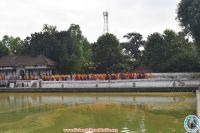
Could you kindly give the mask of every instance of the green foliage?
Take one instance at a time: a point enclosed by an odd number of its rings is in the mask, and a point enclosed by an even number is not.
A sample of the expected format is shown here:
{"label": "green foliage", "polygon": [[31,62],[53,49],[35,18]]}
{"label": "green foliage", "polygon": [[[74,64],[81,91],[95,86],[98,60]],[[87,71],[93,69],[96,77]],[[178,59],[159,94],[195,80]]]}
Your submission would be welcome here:
{"label": "green foliage", "polygon": [[123,48],[123,61],[122,59],[123,68],[125,72],[130,71],[135,71],[133,70],[141,65],[142,53],[139,48],[144,46],[145,41],[144,41],[142,36],[141,34],[136,32],[131,32],[133,33],[129,33],[124,36],[128,41],[124,43],[121,43],[121,44]]}
{"label": "green foliage", "polygon": [[46,32],[50,34],[55,34],[53,33],[57,32],[57,27],[55,26],[50,25],[46,24],[44,24],[43,27],[43,32]]}
{"label": "green foliage", "polygon": [[82,33],[79,26],[77,25],[72,24],[67,32],[69,33],[69,36],[66,45],[67,43],[66,49],[67,47],[67,52],[66,50],[68,57],[68,68],[66,68],[72,72],[82,72],[83,56],[83,38]]}
{"label": "green foliage", "polygon": [[[195,65],[199,64],[198,56],[195,50],[193,49],[192,44],[186,37],[184,33],[180,32],[181,33],[175,33],[174,31],[170,30],[165,30],[163,34],[155,33],[148,36],[147,41],[145,45],[144,61],[146,65],[152,69],[154,71],[160,72],[175,71],[197,71],[197,66]],[[184,66],[188,65],[187,66],[187,67]]]}
{"label": "green foliage", "polygon": [[145,42],[143,39],[142,35],[138,33],[134,32],[133,33],[129,33],[124,36],[124,38],[127,38],[128,40],[128,42],[127,43],[123,43],[122,45],[125,50],[124,52],[128,55],[129,55],[131,59],[135,60],[139,60],[137,59],[141,58],[142,52],[138,49],[143,46],[144,46],[144,42]]}
{"label": "green foliage", "polygon": [[50,34],[47,32],[41,33],[43,32],[38,32],[40,33],[35,33],[30,36],[32,37],[30,37],[25,40],[25,44],[26,50],[25,48],[25,53],[30,54],[34,56],[42,54],[56,61],[58,61],[58,58],[60,50],[61,50],[59,41],[56,40],[55,35],[56,34]]}
{"label": "green foliage", "polygon": [[197,72],[200,71],[200,59],[197,53],[193,50],[189,51],[189,50],[181,53],[177,53],[174,57],[169,59],[167,65],[166,63],[166,68],[168,68],[168,71],[179,72],[192,72],[190,71],[195,72],[193,71]]}
{"label": "green foliage", "polygon": [[64,58],[61,60],[65,60],[63,61],[66,62],[65,72],[68,73],[82,73],[86,71],[88,71],[88,69],[85,64],[91,62],[91,57],[92,53],[90,44],[84,36],[83,36],[81,31],[79,25],[72,24],[69,29],[66,33],[66,35],[63,47],[62,49],[63,49]]}
{"label": "green foliage", "polygon": [[93,45],[93,59],[97,67],[97,72],[103,73],[108,72],[114,72],[121,71],[121,69],[122,69],[120,64],[122,60],[122,49],[120,44],[117,38],[112,34],[107,33],[99,37],[97,41],[98,42]]}
{"label": "green foliage", "polygon": [[152,69],[152,70],[157,71],[155,70],[160,71],[159,69],[160,69],[162,65],[161,65],[160,61],[162,61],[163,62],[164,52],[161,51],[164,51],[164,47],[161,46],[165,45],[163,43],[163,39],[161,34],[157,33],[154,33],[149,36],[148,35],[147,41],[145,45],[145,56],[144,54],[145,61],[144,61],[146,65]]}
{"label": "green foliage", "polygon": [[9,51],[7,47],[0,41],[0,57],[4,56],[9,54]]}
{"label": "green foliage", "polygon": [[191,34],[194,38],[199,49],[200,51],[200,1],[198,0],[181,0],[178,6],[177,17],[178,21],[179,19],[180,24],[184,29],[186,32]]}
{"label": "green foliage", "polygon": [[[194,43],[190,42],[186,35],[188,35],[184,32],[177,33],[172,30],[165,30],[162,34],[158,33],[154,33],[148,36],[147,40],[144,42],[142,35],[135,32],[127,34],[123,37],[129,40],[125,43],[120,43],[115,35],[107,33],[99,37],[96,43],[90,44],[87,39],[83,36],[79,25],[72,24],[67,31],[57,31],[56,26],[53,26],[45,24],[43,30],[40,32],[36,32],[32,34],[23,41],[18,37],[14,37],[5,35],[0,43],[0,57],[10,54],[20,55],[24,54],[36,56],[42,54],[47,57],[54,60],[59,64],[56,72],[64,74],[67,73],[93,73],[122,72],[134,71],[134,69],[141,66],[147,67],[156,72],[179,72],[200,71],[200,58],[198,54],[196,49],[194,49]],[[141,52],[138,47],[144,47],[145,51]]]}
{"label": "green foliage", "polygon": [[58,32],[55,26],[52,26],[45,24],[42,32],[35,33],[30,36],[32,37],[27,37],[24,42],[25,46],[24,53],[33,55],[37,55],[42,54],[49,58],[53,59],[54,60],[59,63],[58,70],[61,73],[79,73],[84,72],[86,68],[87,69],[89,69],[84,66],[84,64],[90,62],[92,53],[90,44],[84,36],[83,36],[81,31],[79,25],[72,24],[68,30],[66,31],[62,31]]}
{"label": "green foliage", "polygon": [[15,38],[15,37],[5,35],[2,40],[1,43],[8,48],[9,54],[14,55],[12,54],[18,55],[22,53],[23,47],[23,41],[18,37]]}

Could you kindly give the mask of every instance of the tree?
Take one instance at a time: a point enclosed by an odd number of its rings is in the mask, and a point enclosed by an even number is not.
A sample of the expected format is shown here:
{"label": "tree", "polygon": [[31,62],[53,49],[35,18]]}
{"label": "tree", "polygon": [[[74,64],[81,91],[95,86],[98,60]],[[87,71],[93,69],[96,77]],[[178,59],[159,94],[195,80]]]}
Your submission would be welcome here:
{"label": "tree", "polygon": [[85,37],[83,40],[83,58],[84,56],[83,61],[83,69],[84,73],[93,73],[95,70],[95,66],[93,61],[92,60],[92,54],[93,50],[92,52],[92,46]]}
{"label": "tree", "polygon": [[138,60],[141,56],[142,54],[140,50],[138,49],[143,46],[144,46],[144,41],[142,35],[136,32],[132,32],[134,33],[129,33],[124,36],[124,38],[127,38],[128,40],[128,42],[127,43],[123,43],[123,48],[125,48],[125,53],[130,55],[131,58],[135,60]]}
{"label": "tree", "polygon": [[31,37],[27,37],[24,41],[25,45],[24,46],[25,48],[24,53],[30,54],[34,56],[41,54],[45,55],[45,56],[54,60],[59,63],[58,67],[58,71],[61,73],[77,73],[84,72],[84,63],[92,61],[91,60],[91,47],[89,43],[85,37],[83,36],[81,31],[79,25],[72,24],[67,31],[57,31],[55,26],[48,25],[44,25],[43,31],[41,32],[37,32],[33,34],[31,34]]}
{"label": "tree", "polygon": [[25,43],[27,49],[25,50],[30,54],[34,56],[42,54],[43,55],[56,61],[58,61],[59,54],[61,50],[60,44],[61,45],[57,39],[56,40],[55,34],[57,33],[51,34],[47,32],[41,33],[43,32],[39,32],[37,33],[31,34],[31,37],[27,38],[26,43],[26,45]]}
{"label": "tree", "polygon": [[149,36],[148,37],[144,48],[145,48],[144,58],[145,60],[145,64],[153,70],[156,71],[161,71],[162,65],[164,59],[163,59],[165,55],[164,52],[165,51],[163,46],[164,44],[163,38],[161,34],[157,33],[154,33]]}
{"label": "tree", "polygon": [[193,50],[187,50],[189,51],[185,51],[180,53],[175,54],[173,58],[171,58],[167,61],[168,63],[166,64],[166,68],[168,68],[168,71],[173,72],[199,72],[200,70],[200,59],[197,53]]}
{"label": "tree", "polygon": [[126,71],[131,71],[140,66],[141,65],[142,53],[139,48],[144,46],[145,41],[144,41],[142,36],[141,34],[136,32],[131,32],[133,33],[129,33],[124,36],[128,41],[124,43],[121,43],[121,44],[123,48],[123,69]]}
{"label": "tree", "polygon": [[[148,37],[145,46],[145,51],[144,55],[145,61],[144,61],[146,65],[150,67],[153,71],[163,72],[172,71],[195,71],[197,70],[195,65],[199,63],[199,62],[196,57],[197,57],[197,52],[193,49],[192,44],[186,37],[184,33],[181,32],[177,33],[171,30],[165,30],[163,34],[155,33],[149,36]],[[187,68],[181,67],[179,66],[186,66],[187,64]]]}
{"label": "tree", "polygon": [[107,33],[98,38],[97,43],[96,42],[93,46],[93,59],[97,67],[97,72],[103,73],[108,72],[115,72],[120,71],[121,67],[122,53],[122,49],[118,40],[115,35]]}
{"label": "tree", "polygon": [[181,0],[179,4],[178,5],[177,18],[180,23],[180,24],[184,29],[187,33],[191,34],[195,40],[196,44],[200,51],[200,1],[198,0]]}
{"label": "tree", "polygon": [[15,37],[5,35],[2,40],[2,44],[8,48],[9,52],[9,54],[14,55],[12,54],[18,55],[22,53],[23,47],[23,41],[18,37],[15,38]]}
{"label": "tree", "polygon": [[75,24],[72,24],[68,30],[67,33],[68,33],[68,37],[66,38],[66,42],[64,48],[65,46],[66,52],[65,51],[66,57],[65,59],[67,63],[68,64],[66,69],[67,71],[67,73],[80,73],[84,72],[85,67],[85,63],[89,63],[91,60],[91,55],[92,55],[91,51],[91,47],[89,43],[86,38],[82,35],[82,31],[80,30],[80,26]]}
{"label": "tree", "polygon": [[8,49],[2,42],[1,40],[0,42],[0,57],[4,56],[9,54],[9,50]]}
{"label": "tree", "polygon": [[46,24],[44,24],[43,27],[43,32],[48,32],[46,33],[52,34],[56,32],[57,32],[57,27],[55,26],[50,25]]}

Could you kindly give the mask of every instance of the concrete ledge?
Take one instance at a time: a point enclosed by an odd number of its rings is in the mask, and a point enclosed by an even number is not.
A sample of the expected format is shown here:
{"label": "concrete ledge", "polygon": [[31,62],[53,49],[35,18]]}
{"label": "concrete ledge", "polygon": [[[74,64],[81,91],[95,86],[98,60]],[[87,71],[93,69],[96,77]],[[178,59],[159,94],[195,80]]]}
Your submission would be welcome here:
{"label": "concrete ledge", "polygon": [[91,88],[134,88],[132,87],[141,88],[148,88],[161,87],[159,88],[166,87],[192,87],[196,86],[196,87],[200,86],[200,80],[152,80],[142,79],[139,79],[135,80],[105,80],[99,81],[101,80],[89,81],[50,81],[41,81],[41,86],[37,88],[86,88],[84,89]]}
{"label": "concrete ledge", "polygon": [[[197,115],[200,116],[200,90],[198,90],[196,91],[197,105]],[[200,89],[200,88],[199,87],[199,89]]]}
{"label": "concrete ledge", "polygon": [[0,88],[0,92],[197,92],[195,91],[199,88],[197,87],[133,87],[131,88]]}
{"label": "concrete ledge", "polygon": [[[196,89],[196,93],[197,103],[197,109],[196,107],[197,111],[197,116],[200,116],[200,86],[197,91]],[[200,133],[200,130],[197,132]]]}

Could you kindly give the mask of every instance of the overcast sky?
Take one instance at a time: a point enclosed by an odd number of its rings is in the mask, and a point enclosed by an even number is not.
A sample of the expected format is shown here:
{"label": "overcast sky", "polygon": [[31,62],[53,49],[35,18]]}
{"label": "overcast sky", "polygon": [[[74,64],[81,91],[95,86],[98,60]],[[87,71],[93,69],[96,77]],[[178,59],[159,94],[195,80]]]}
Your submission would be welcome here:
{"label": "overcast sky", "polygon": [[114,34],[122,41],[123,37],[126,33],[133,32],[139,32],[145,37],[154,32],[161,32],[167,28],[169,29],[173,29],[176,31],[180,30],[178,23],[175,19],[177,6],[180,0],[0,0],[0,39],[5,35],[11,35],[16,37],[18,36],[23,39],[28,36],[32,33],[41,31],[44,24],[56,25],[58,30],[67,30],[72,23],[79,24],[84,36],[87,37],[90,42],[96,41],[99,36],[103,33],[103,11],[109,11],[109,32]]}

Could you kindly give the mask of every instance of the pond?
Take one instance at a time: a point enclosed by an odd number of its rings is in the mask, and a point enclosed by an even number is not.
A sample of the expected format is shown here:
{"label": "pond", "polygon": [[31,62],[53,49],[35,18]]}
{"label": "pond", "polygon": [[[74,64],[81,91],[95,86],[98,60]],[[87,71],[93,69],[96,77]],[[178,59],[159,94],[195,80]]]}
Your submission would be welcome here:
{"label": "pond", "polygon": [[184,133],[185,131],[183,124],[185,117],[190,114],[196,114],[196,97],[195,93],[0,93],[0,133],[64,133],[63,129],[72,128],[114,128],[123,133]]}

